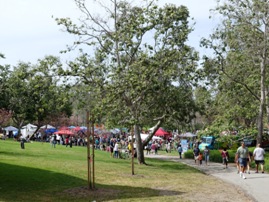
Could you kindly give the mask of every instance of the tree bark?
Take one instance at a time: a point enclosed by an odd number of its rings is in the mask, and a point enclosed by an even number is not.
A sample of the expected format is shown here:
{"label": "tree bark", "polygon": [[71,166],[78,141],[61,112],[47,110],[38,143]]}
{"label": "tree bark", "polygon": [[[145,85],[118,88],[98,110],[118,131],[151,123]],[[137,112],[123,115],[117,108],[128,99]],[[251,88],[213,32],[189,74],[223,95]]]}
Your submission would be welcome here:
{"label": "tree bark", "polygon": [[[257,143],[261,143],[262,142],[263,128],[263,119],[265,103],[265,59],[263,56],[261,64],[261,84],[260,82],[261,88],[261,94],[260,103],[258,119],[258,130]],[[265,54],[264,55],[265,57]]]}
{"label": "tree bark", "polygon": [[134,133],[136,141],[136,145],[137,159],[139,164],[145,164],[144,151],[142,142],[140,134],[140,130],[138,125],[134,125]]}
{"label": "tree bark", "polygon": [[264,114],[266,97],[265,98],[266,85],[265,87],[266,75],[266,71],[267,55],[268,49],[267,40],[269,32],[268,28],[269,28],[266,24],[264,30],[264,45],[261,59],[260,68],[261,79],[260,83],[261,91],[261,95],[259,111],[258,124],[258,130],[257,143],[261,143],[264,129],[263,126],[263,118]]}
{"label": "tree bark", "polygon": [[149,135],[144,141],[142,144],[143,148],[147,145],[152,138],[156,132],[160,127],[163,122],[163,119],[160,119],[157,123],[153,128],[153,130]]}
{"label": "tree bark", "polygon": [[267,86],[267,89],[265,93],[266,101],[265,106],[266,104],[266,109],[267,121],[266,128],[268,132],[269,128],[269,89]]}

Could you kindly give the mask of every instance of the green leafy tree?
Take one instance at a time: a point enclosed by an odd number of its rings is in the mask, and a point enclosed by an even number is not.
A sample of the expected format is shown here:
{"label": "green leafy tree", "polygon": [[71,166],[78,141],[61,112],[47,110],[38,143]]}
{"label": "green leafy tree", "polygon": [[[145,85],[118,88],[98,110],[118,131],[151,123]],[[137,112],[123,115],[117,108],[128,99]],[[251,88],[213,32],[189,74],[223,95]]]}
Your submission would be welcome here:
{"label": "green leafy tree", "polygon": [[49,123],[48,117],[64,114],[71,117],[72,111],[72,107],[69,94],[68,88],[66,88],[60,84],[60,78],[54,77],[54,70],[55,70],[62,66],[58,58],[52,56],[48,56],[41,60],[39,60],[37,64],[33,66],[32,70],[33,74],[31,78],[28,83],[30,87],[31,100],[34,107],[33,113],[33,117],[35,121],[38,126],[42,126],[44,124]]}
{"label": "green leafy tree", "polygon": [[[221,76],[219,79],[223,81],[220,87],[234,86],[235,90],[230,94],[236,95],[238,103],[237,105],[247,110],[249,106],[256,112],[258,133],[257,141],[261,143],[263,131],[263,124],[264,112],[266,104],[266,92],[268,88],[268,80],[266,76],[268,69],[268,8],[269,4],[267,1],[251,0],[228,0],[220,4],[216,9],[223,17],[222,25],[211,35],[211,39],[209,41],[205,41],[204,45],[213,48],[216,58],[215,56],[214,68],[218,69]],[[251,119],[253,119],[253,114],[247,115],[246,111],[238,110],[241,111],[243,116],[247,116]],[[259,103],[256,107],[251,104],[253,103]],[[232,84],[225,86],[224,82]],[[255,82],[259,79],[259,83]]]}
{"label": "green leafy tree", "polygon": [[7,82],[8,88],[8,109],[12,111],[12,117],[15,123],[19,128],[27,122],[35,122],[38,126],[37,131],[42,124],[49,123],[49,117],[56,116],[63,114],[70,116],[72,111],[71,104],[69,100],[68,91],[67,91],[57,84],[58,79],[54,79],[53,72],[52,70],[57,66],[60,66],[58,59],[50,56],[42,60],[39,60],[37,64],[33,65],[29,63],[19,63],[14,69],[10,75],[10,77]]}
{"label": "green leafy tree", "polygon": [[[8,65],[0,65],[0,98],[1,96],[0,103],[0,109],[7,109],[8,95],[7,91],[8,87],[7,80],[9,79],[10,73],[10,66]],[[4,55],[0,53],[0,59],[4,59]]]}
{"label": "green leafy tree", "polygon": [[216,112],[214,108],[214,99],[212,95],[211,94],[212,91],[207,89],[206,87],[198,86],[197,86],[194,92],[195,101],[197,108],[197,113],[198,113],[195,119],[194,120],[196,123],[201,125],[201,128],[199,129],[204,129],[213,123],[214,119],[215,121]]}
{"label": "green leafy tree", "polygon": [[7,82],[8,86],[8,92],[9,96],[8,109],[11,110],[13,115],[12,118],[16,126],[20,128],[25,122],[26,120],[31,121],[33,121],[33,112],[31,102],[31,95],[29,91],[29,85],[28,87],[27,82],[31,77],[30,68],[30,64],[24,63],[19,63],[14,69],[10,76],[10,78]]}
{"label": "green leafy tree", "polygon": [[[167,5],[160,9],[153,1],[146,1],[140,5],[134,5],[126,1],[110,1],[111,6],[103,7],[107,14],[106,18],[95,17],[87,7],[86,1],[82,0],[76,0],[75,2],[84,15],[80,20],[81,24],[74,24],[70,18],[57,19],[58,24],[64,26],[67,32],[78,36],[79,40],[73,45],[81,45],[83,49],[86,45],[95,47],[95,64],[87,65],[88,61],[84,58],[83,65],[76,65],[77,61],[72,65],[70,72],[76,73],[80,72],[79,68],[83,67],[83,74],[77,76],[89,85],[92,85],[90,92],[95,92],[95,97],[102,98],[102,105],[98,104],[97,106],[104,107],[106,113],[106,118],[111,119],[115,122],[129,126],[133,126],[137,147],[138,163],[145,164],[143,149],[149,139],[142,143],[140,135],[140,131],[145,121],[148,121],[150,116],[155,122],[154,131],[149,138],[152,137],[161,124],[170,117],[175,117],[189,122],[194,115],[194,103],[192,99],[192,93],[191,82],[197,65],[198,55],[191,47],[185,44],[191,31],[188,25],[189,12],[187,8],[183,6]],[[94,78],[94,68],[99,72],[106,73]]]}
{"label": "green leafy tree", "polygon": [[[10,75],[10,66],[8,65],[0,65],[0,102],[0,127],[8,121],[11,117],[11,111],[8,110],[8,95],[7,90],[8,88],[7,81]],[[3,54],[0,53],[0,59],[4,59],[5,58]]]}

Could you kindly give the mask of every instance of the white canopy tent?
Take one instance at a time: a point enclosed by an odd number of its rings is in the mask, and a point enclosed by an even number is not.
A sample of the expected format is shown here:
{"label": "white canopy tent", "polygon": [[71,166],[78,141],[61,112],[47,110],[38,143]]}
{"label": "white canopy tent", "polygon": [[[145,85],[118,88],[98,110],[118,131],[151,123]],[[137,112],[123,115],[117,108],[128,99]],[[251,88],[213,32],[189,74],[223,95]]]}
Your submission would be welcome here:
{"label": "white canopy tent", "polygon": [[34,125],[29,123],[29,124],[26,125],[21,128],[21,131],[22,137],[26,138],[28,135],[30,139],[32,135],[33,135],[37,128],[38,127]]}
{"label": "white canopy tent", "polygon": [[198,136],[190,132],[186,132],[188,133],[180,134],[179,137],[187,137],[190,138]]}
{"label": "white canopy tent", "polygon": [[55,127],[51,125],[48,124],[41,127],[43,129],[55,129]]}
{"label": "white canopy tent", "polygon": [[[141,136],[142,141],[146,139],[149,135],[150,134],[140,134]],[[157,136],[153,136],[152,139],[153,140],[160,140],[163,139]]]}
{"label": "white canopy tent", "polygon": [[12,126],[7,126],[9,127],[5,127],[4,130],[8,132],[9,131],[18,131],[18,129],[17,128]]}
{"label": "white canopy tent", "polygon": [[[141,134],[143,133],[140,134],[142,141],[143,141],[150,135],[148,134]],[[152,140],[156,141],[154,140],[161,140],[162,138],[157,136],[153,136],[152,139]],[[128,141],[132,140],[131,139],[131,136],[128,136]],[[134,136],[133,137],[134,139]]]}

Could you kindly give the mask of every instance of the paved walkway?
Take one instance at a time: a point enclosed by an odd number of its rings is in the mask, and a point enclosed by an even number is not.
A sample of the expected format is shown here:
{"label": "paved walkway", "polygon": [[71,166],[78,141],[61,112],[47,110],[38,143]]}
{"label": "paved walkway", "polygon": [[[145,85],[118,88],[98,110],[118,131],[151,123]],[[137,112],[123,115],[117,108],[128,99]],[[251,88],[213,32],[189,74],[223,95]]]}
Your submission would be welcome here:
{"label": "paved walkway", "polygon": [[250,170],[250,174],[245,174],[247,179],[242,179],[237,172],[236,166],[233,162],[229,164],[226,170],[222,164],[210,162],[209,167],[204,164],[201,167],[195,164],[193,159],[180,159],[174,156],[154,155],[150,155],[145,155],[145,157],[151,158],[155,158],[183,163],[195,168],[209,175],[211,175],[229,183],[233,184],[240,187],[247,194],[252,197],[255,201],[260,202],[269,202],[269,174],[267,173],[262,174],[261,172],[256,174],[254,170]]}

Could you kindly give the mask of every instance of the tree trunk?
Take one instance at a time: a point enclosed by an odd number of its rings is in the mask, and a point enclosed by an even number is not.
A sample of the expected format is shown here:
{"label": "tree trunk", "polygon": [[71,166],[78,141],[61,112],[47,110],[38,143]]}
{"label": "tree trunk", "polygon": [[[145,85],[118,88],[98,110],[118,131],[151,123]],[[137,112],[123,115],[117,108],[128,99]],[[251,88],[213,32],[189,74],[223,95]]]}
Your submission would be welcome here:
{"label": "tree trunk", "polygon": [[134,125],[134,133],[136,141],[136,147],[137,159],[139,164],[145,164],[144,151],[142,142],[140,134],[140,130],[138,125]]}
{"label": "tree trunk", "polygon": [[266,100],[266,104],[265,102],[266,108],[267,122],[266,126],[267,132],[269,129],[269,88],[267,85],[267,89],[265,94]]}
{"label": "tree trunk", "polygon": [[152,138],[163,122],[163,119],[159,120],[155,126],[153,128],[152,134],[151,132],[149,135],[142,144],[143,147],[145,147],[149,142]]}
{"label": "tree trunk", "polygon": [[265,103],[265,54],[264,52],[261,64],[261,92],[260,105],[259,109],[258,124],[258,130],[257,143],[261,143],[262,142],[263,128],[263,119]]}

